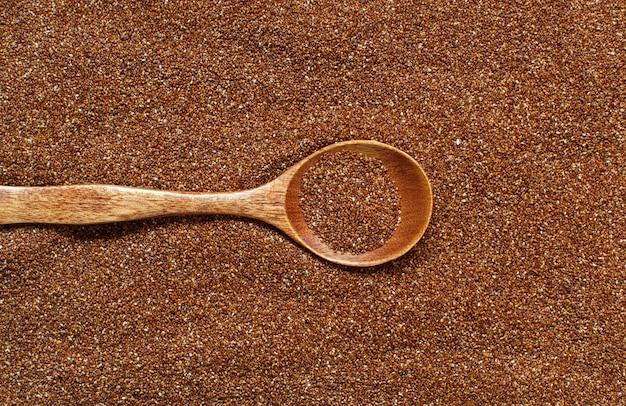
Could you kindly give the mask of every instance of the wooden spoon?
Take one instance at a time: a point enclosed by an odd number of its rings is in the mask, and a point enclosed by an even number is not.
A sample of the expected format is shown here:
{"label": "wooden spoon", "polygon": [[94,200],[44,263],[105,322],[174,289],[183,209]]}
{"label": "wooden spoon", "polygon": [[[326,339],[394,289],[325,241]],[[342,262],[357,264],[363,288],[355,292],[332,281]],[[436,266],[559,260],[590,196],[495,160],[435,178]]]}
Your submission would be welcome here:
{"label": "wooden spoon", "polygon": [[[334,144],[319,150],[288,169],[275,180],[254,189],[230,193],[201,193],[162,191],[107,185],[83,185],[40,187],[18,187],[0,186],[0,224],[31,223],[66,224],[95,224],[143,219],[161,216],[223,214],[242,216],[258,219],[277,227],[300,244],[321,257],[336,263],[352,266],[373,266],[395,259],[408,251],[422,236],[430,219],[432,208],[432,190],[424,172],[417,162],[404,152],[385,144],[373,141],[348,141]],[[384,245],[374,250],[360,254],[341,253],[333,250],[320,240],[307,225],[299,203],[300,199],[301,180],[306,171],[325,155],[346,150],[354,151],[377,158],[384,164],[400,195],[400,223],[391,237]]]}

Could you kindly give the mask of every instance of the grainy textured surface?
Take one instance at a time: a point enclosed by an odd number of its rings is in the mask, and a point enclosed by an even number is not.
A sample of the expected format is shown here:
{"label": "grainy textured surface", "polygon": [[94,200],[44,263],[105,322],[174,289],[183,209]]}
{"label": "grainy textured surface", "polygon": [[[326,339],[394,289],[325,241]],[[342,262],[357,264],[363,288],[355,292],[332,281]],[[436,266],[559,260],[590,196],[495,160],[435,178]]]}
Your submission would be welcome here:
{"label": "grainy textured surface", "polygon": [[316,235],[330,247],[339,252],[348,252],[357,254],[375,250],[387,242],[392,235],[400,221],[400,199],[396,185],[387,173],[387,169],[380,160],[355,152],[344,151],[327,155],[304,174],[300,190],[300,205],[307,223]]}
{"label": "grainy textured surface", "polygon": [[397,146],[415,157],[430,175],[435,195],[432,223],[417,247],[399,261],[370,270],[353,270],[323,262],[263,224],[229,218],[169,219],[93,227],[11,226],[0,228],[0,401],[6,404],[187,403],[357,404],[624,403],[626,380],[626,261],[625,10],[621,1],[525,3],[485,2],[272,2],[181,3],[171,0],[158,2],[4,1],[0,9],[0,183],[15,185],[102,183],[184,190],[234,190],[262,184],[318,148],[340,139],[371,138]]}

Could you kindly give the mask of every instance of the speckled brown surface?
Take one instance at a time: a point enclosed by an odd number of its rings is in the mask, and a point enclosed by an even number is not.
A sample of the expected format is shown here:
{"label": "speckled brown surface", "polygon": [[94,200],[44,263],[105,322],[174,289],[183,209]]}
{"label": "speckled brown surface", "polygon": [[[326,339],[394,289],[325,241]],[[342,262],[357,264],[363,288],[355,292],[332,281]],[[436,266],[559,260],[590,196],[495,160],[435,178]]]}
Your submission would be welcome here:
{"label": "speckled brown surface", "polygon": [[301,158],[334,141],[362,138],[384,141],[412,154],[428,173],[435,193],[433,220],[423,239],[408,255],[388,265],[360,271],[329,264],[304,251],[275,230],[259,223],[229,218],[168,219],[92,227],[5,226],[0,228],[0,402],[7,404],[219,403],[242,404],[409,404],[576,403],[617,404],[625,402],[626,372],[626,128],[625,8],[619,1],[526,3],[484,2],[271,2],[180,3],[166,0],[158,2],[67,2],[5,1],[0,8],[0,184],[18,185],[100,183],[199,191],[237,190],[264,183]]}
{"label": "speckled brown surface", "polygon": [[361,253],[372,251],[384,245],[391,237],[400,223],[400,198],[395,182],[389,177],[387,169],[381,160],[352,151],[339,151],[325,156],[305,172],[301,180],[299,204],[308,227],[327,245],[338,252]]}

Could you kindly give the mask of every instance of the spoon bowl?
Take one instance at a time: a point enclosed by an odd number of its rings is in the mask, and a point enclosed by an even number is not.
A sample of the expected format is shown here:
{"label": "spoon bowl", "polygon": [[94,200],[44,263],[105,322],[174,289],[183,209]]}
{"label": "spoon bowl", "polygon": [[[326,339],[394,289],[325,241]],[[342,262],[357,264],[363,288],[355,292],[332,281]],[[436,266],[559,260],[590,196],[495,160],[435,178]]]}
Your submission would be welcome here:
{"label": "spoon bowl", "polygon": [[[352,266],[374,266],[398,258],[412,248],[424,233],[431,217],[432,207],[432,190],[425,173],[416,161],[404,152],[388,145],[373,141],[348,141],[331,145],[316,152],[294,166],[292,171],[285,174],[289,179],[285,197],[286,216],[291,230],[283,230],[295,240],[319,256],[335,263]],[[328,155],[342,151],[352,151],[381,160],[387,171],[388,175],[396,186],[400,200],[400,223],[389,240],[381,246],[371,251],[359,254],[337,252],[324,243],[309,227],[300,206],[300,191],[304,174],[318,162]]]}
{"label": "spoon bowl", "polygon": [[[164,191],[108,185],[87,185],[31,187],[0,186],[0,224],[33,223],[62,224],[95,224],[135,220],[163,216],[186,215],[226,214],[255,218],[273,225],[281,230],[301,245],[324,259],[343,265],[364,267],[377,265],[396,259],[411,249],[424,233],[430,219],[432,210],[432,190],[425,173],[416,161],[404,152],[385,144],[373,141],[356,140],[337,143],[321,149],[292,166],[277,178],[270,182],[254,189],[229,193],[201,193]],[[380,160],[387,169],[387,174],[396,185],[400,201],[400,223],[388,241],[383,245],[371,251],[359,254],[337,252],[324,243],[308,226],[300,205],[301,186],[304,174],[327,154],[333,154],[341,151],[353,151]]]}

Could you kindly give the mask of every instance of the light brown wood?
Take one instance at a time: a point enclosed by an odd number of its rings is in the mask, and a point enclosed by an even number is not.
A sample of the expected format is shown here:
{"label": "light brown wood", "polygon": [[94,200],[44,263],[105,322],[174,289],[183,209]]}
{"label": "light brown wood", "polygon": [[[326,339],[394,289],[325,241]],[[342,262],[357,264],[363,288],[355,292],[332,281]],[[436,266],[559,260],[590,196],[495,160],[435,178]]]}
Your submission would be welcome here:
{"label": "light brown wood", "polygon": [[[422,168],[407,154],[391,146],[373,141],[349,141],[331,145],[316,152],[293,166],[273,181],[254,189],[231,193],[195,193],[162,191],[106,185],[53,186],[49,187],[22,187],[0,186],[0,224],[33,223],[62,224],[94,224],[135,220],[165,216],[213,214],[227,214],[255,218],[275,226],[299,243],[321,257],[336,263],[352,266],[372,266],[395,259],[407,252],[421,238],[430,220],[432,209],[432,189]],[[344,150],[351,150],[381,159],[400,194],[400,210],[401,222],[388,242],[372,251],[356,255],[333,251],[317,237],[307,225],[299,205],[301,180],[304,173],[325,154]]]}

